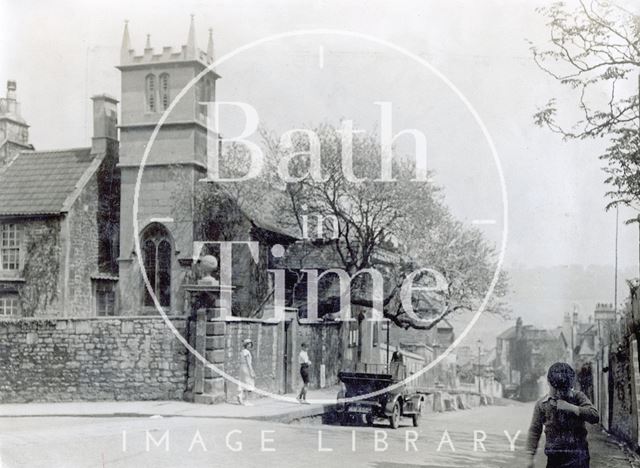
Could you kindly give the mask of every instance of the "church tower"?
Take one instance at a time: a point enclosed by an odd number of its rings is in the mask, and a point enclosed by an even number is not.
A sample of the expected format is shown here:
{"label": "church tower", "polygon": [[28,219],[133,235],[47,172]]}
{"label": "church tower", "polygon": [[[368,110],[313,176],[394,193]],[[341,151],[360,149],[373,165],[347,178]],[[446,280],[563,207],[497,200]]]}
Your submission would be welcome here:
{"label": "church tower", "polygon": [[[139,194],[134,192],[143,154],[158,121],[185,86],[213,62],[213,47],[211,35],[206,53],[197,47],[194,20],[192,15],[186,43],[178,51],[166,46],[156,53],[147,34],[143,54],[137,55],[131,45],[128,24],[124,28],[119,69],[121,73],[121,109],[119,165],[121,172],[121,227],[119,267],[121,305],[124,314],[157,313],[153,301],[142,282],[139,262],[134,251],[134,237],[139,236],[143,263],[156,296],[167,313],[183,313],[180,286],[190,268],[194,236],[193,196],[196,183],[207,175],[207,146],[206,107],[200,103],[215,100],[215,85],[219,76],[211,69],[194,86],[190,87],[175,106],[160,129],[153,144],[144,168]],[[134,233],[133,206],[136,199],[138,204],[138,231]]]}
{"label": "church tower", "polygon": [[6,98],[0,98],[0,171],[16,157],[20,151],[33,149],[33,146],[29,144],[29,135],[28,131],[29,127],[21,115],[20,108],[16,95],[17,87],[16,81],[10,80],[7,81]]}

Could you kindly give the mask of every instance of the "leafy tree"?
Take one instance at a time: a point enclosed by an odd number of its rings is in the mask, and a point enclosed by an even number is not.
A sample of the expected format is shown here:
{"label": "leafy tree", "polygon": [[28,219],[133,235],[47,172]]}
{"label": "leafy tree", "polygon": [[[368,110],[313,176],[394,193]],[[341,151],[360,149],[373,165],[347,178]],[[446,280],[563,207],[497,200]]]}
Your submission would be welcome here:
{"label": "leafy tree", "polygon": [[[333,217],[337,222],[329,225],[334,235],[324,241],[332,245],[345,271],[352,275],[357,271],[368,268],[380,269],[386,278],[383,302],[384,316],[403,328],[429,329],[454,312],[475,307],[487,292],[495,271],[496,262],[495,253],[478,230],[468,228],[453,218],[443,202],[441,191],[432,181],[414,181],[413,163],[399,156],[394,162],[393,171],[396,182],[379,182],[381,171],[380,143],[374,135],[353,136],[351,143],[353,159],[353,175],[358,181],[346,176],[343,166],[343,139],[339,130],[325,124],[312,130],[318,141],[311,142],[309,136],[300,134],[285,147],[274,137],[264,132],[264,145],[268,150],[268,173],[275,174],[282,160],[288,160],[289,174],[299,180],[285,183],[282,179],[270,180],[268,184],[281,193],[273,199],[280,223],[301,232],[303,216],[310,213],[322,215],[326,219]],[[422,267],[430,268],[443,275],[447,287],[432,294],[431,299],[438,307],[429,311],[428,322],[418,320],[403,308],[400,298],[401,286],[408,273]],[[371,307],[365,276],[361,275],[352,283],[351,304]],[[321,177],[304,177],[313,168],[308,153],[313,143],[320,149]],[[504,310],[497,306],[506,289],[506,279],[502,274],[492,297],[493,311]],[[434,279],[425,274],[415,278],[425,284],[432,284]]]}
{"label": "leafy tree", "polygon": [[[446,281],[446,288],[435,297],[442,307],[439,316],[435,318],[434,325],[452,313],[463,310],[472,310],[478,307],[479,301],[483,299],[491,284],[496,268],[496,251],[486,240],[480,230],[466,226],[452,216],[443,204],[439,204],[437,216],[425,217],[419,210],[411,221],[409,232],[403,237],[411,256],[413,265],[426,265],[442,274]],[[509,312],[503,301],[508,288],[508,280],[505,272],[500,272],[494,291],[488,303],[487,311],[504,315]]]}
{"label": "leafy tree", "polygon": [[[235,226],[247,215],[258,219],[271,218],[277,227],[300,237],[304,229],[304,216],[321,215],[326,219],[335,218],[336,223],[327,223],[325,232],[330,233],[323,239],[315,239],[300,248],[300,255],[295,264],[287,266],[297,279],[292,291],[304,289],[306,257],[313,255],[314,249],[331,248],[342,269],[351,275],[362,269],[375,268],[385,277],[383,304],[383,315],[402,328],[431,329],[452,313],[475,308],[484,297],[492,281],[496,265],[496,255],[479,230],[467,227],[453,217],[444,203],[441,189],[429,177],[427,181],[414,181],[413,162],[396,156],[393,166],[394,182],[378,182],[381,168],[380,143],[374,135],[357,135],[351,140],[354,180],[346,176],[343,167],[343,139],[339,130],[329,125],[321,125],[310,132],[318,138],[296,133],[287,145],[266,130],[262,131],[262,144],[265,154],[264,167],[260,177],[240,182],[198,183],[193,195],[183,194],[189,198],[177,203],[182,212],[187,205],[193,208],[196,219],[196,232],[200,239],[234,239],[237,234]],[[417,307],[418,317],[429,321],[416,320],[416,316],[406,312],[400,299],[401,286],[408,274],[419,268],[429,268],[442,274],[446,287],[430,294],[427,300],[436,306],[425,310]],[[247,173],[251,160],[243,145],[228,145],[221,154],[220,173],[223,178],[239,177]],[[370,282],[366,275],[359,275],[352,283],[350,304],[372,307]],[[506,312],[501,300],[507,290],[506,276],[500,275],[488,309],[493,312]],[[318,147],[320,158],[320,177],[308,177],[313,166],[309,152],[312,143]],[[424,273],[415,280],[425,285],[433,285],[433,278]],[[289,174],[295,181],[284,181],[281,175],[284,160]]]}
{"label": "leafy tree", "polygon": [[[640,160],[638,78],[640,70],[640,16],[620,6],[600,0],[588,2],[580,0],[578,8],[572,9],[560,2],[538,10],[548,21],[551,42],[543,48],[532,45],[533,58],[540,68],[574,92],[581,118],[570,124],[561,123],[558,117],[558,101],[552,97],[534,116],[535,123],[563,136],[566,140],[608,137],[611,143],[600,158],[606,162],[606,182],[613,187],[607,194],[611,201],[607,207],[622,205],[640,208]],[[606,100],[601,97],[603,89],[607,94]]]}

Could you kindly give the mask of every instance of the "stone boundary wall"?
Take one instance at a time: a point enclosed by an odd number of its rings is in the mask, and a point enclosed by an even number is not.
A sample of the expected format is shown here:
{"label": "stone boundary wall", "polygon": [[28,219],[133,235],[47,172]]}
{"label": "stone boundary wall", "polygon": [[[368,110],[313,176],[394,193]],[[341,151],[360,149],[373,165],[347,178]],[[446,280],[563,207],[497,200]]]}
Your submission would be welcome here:
{"label": "stone boundary wall", "polygon": [[[160,317],[134,317],[99,318],[29,318],[0,320],[0,403],[45,401],[152,400],[182,400],[186,384],[187,351]],[[185,333],[186,320],[177,317],[171,321],[180,333]]]}
{"label": "stone boundary wall", "polygon": [[302,385],[302,381],[298,359],[302,343],[306,343],[309,357],[312,364],[309,369],[309,388],[314,389],[330,387],[339,384],[338,374],[343,368],[343,353],[344,345],[341,335],[342,324],[338,322],[314,322],[309,321],[297,324],[293,331],[291,364],[292,365],[290,382],[296,392]]}
{"label": "stone boundary wall", "polygon": [[[310,388],[314,389],[332,386],[338,383],[337,375],[342,368],[343,343],[341,337],[341,324],[337,322],[307,322],[301,323],[297,320],[283,321],[272,319],[259,319],[232,317],[207,319],[206,314],[198,312],[197,318],[190,318],[189,331],[189,340],[192,346],[212,364],[233,378],[239,379],[244,339],[252,339],[253,345],[251,351],[256,389],[274,394],[297,392],[301,386],[298,357],[303,342],[308,345],[308,353],[312,364],[310,370]],[[193,356],[189,355],[186,400],[201,403],[235,402],[238,394],[238,385],[222,377]]]}
{"label": "stone boundary wall", "polygon": [[[283,367],[282,332],[282,323],[247,319],[245,320],[227,320],[224,338],[225,345],[223,359],[225,372],[237,379],[240,379],[240,365],[244,339],[251,339],[254,345],[251,351],[253,366],[256,375],[255,384],[257,388],[273,393],[282,393],[283,389],[281,387]],[[227,401],[235,401],[239,388],[231,382],[225,381],[226,397]]]}
{"label": "stone boundary wall", "polygon": [[609,413],[609,432],[628,443],[637,446],[637,419],[636,404],[633,385],[633,375],[634,369],[632,363],[631,340],[634,338],[623,321],[618,332],[610,335],[612,352],[609,353],[608,371],[611,375],[609,379],[609,399],[610,406],[606,409]]}
{"label": "stone boundary wall", "polygon": [[253,368],[255,372],[255,385],[257,389],[273,393],[282,393],[284,354],[282,347],[283,343],[282,323],[274,320],[267,320],[232,317],[218,318],[207,320],[207,312],[203,309],[189,320],[189,342],[199,354],[206,359],[206,364],[190,353],[187,359],[188,365],[187,390],[184,396],[187,401],[211,404],[225,401],[236,402],[239,391],[238,384],[219,374],[218,370],[237,380],[241,379],[240,369],[242,361],[243,341],[250,338],[254,344],[251,350]]}
{"label": "stone boundary wall", "polygon": [[639,431],[639,423],[638,408],[640,404],[640,392],[638,387],[640,364],[636,347],[640,337],[640,298],[633,294],[630,306],[616,322],[607,328],[603,325],[603,339],[596,356],[597,365],[592,366],[595,373],[593,377],[597,394],[596,399],[603,426],[612,434],[629,445],[634,449],[638,449]]}

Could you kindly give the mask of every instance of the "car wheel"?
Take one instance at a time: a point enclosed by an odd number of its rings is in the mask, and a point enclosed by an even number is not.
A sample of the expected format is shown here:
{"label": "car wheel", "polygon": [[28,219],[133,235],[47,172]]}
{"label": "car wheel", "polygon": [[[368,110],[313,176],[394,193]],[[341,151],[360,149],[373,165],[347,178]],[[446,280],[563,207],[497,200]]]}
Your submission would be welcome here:
{"label": "car wheel", "polygon": [[401,410],[399,401],[397,401],[394,405],[391,416],[389,418],[390,424],[393,429],[398,429],[399,425],[401,414],[400,415]]}
{"label": "car wheel", "polygon": [[365,415],[365,420],[367,425],[372,426],[374,421],[374,417],[372,414],[369,414]]}

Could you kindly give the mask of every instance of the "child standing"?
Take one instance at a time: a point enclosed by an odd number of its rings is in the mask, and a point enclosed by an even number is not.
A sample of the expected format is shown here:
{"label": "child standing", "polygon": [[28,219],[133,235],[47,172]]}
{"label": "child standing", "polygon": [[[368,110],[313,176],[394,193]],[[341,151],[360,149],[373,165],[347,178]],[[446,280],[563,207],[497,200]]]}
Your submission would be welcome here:
{"label": "child standing", "polygon": [[545,454],[547,455],[547,468],[588,468],[590,461],[585,422],[593,424],[600,422],[598,412],[584,393],[574,390],[575,372],[569,364],[560,362],[552,365],[548,370],[547,379],[550,386],[550,394],[536,403],[528,436],[527,449],[530,456],[528,467],[531,468],[535,465],[533,460],[543,428],[546,436]]}

